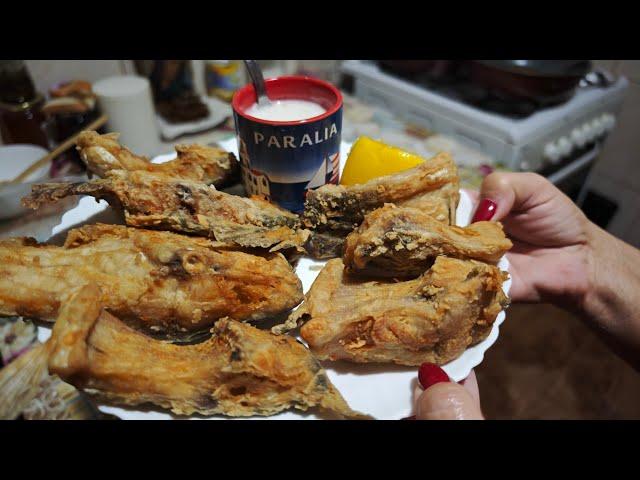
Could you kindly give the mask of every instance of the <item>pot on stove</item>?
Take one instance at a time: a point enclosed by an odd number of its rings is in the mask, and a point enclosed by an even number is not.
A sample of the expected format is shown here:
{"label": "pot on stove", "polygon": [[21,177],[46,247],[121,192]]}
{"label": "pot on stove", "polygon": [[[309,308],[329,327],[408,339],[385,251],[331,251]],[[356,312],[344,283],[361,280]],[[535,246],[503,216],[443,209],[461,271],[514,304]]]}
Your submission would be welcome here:
{"label": "pot on stove", "polygon": [[591,62],[587,60],[470,60],[469,65],[469,77],[471,82],[487,90],[490,95],[505,101],[530,102],[539,106],[548,106],[563,103],[572,98],[581,79],[591,71]]}

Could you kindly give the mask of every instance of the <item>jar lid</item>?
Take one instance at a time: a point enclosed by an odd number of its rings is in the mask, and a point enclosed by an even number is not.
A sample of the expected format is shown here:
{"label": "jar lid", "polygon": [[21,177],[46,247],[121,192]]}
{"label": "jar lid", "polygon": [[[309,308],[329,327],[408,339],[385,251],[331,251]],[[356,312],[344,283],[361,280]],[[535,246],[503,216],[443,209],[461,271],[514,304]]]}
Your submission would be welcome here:
{"label": "jar lid", "polygon": [[0,109],[2,109],[13,112],[18,112],[27,110],[31,108],[35,105],[42,102],[44,99],[43,95],[38,92],[33,99],[26,102],[18,103],[17,104],[11,103],[0,102]]}

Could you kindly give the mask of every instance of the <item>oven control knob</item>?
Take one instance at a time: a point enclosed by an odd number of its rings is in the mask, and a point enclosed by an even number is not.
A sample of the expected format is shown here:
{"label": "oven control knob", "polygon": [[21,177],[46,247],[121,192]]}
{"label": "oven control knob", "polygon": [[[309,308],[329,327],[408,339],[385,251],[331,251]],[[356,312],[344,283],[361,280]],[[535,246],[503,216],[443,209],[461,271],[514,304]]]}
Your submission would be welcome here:
{"label": "oven control knob", "polygon": [[561,156],[566,156],[570,154],[573,149],[573,146],[570,140],[566,137],[561,137],[557,142],[557,146],[560,152]]}
{"label": "oven control knob", "polygon": [[605,126],[607,131],[610,131],[614,129],[616,122],[615,116],[611,114],[606,114]]}
{"label": "oven control knob", "polygon": [[605,127],[603,122],[600,118],[596,118],[596,119],[592,121],[592,125],[594,132],[595,136],[598,137],[602,135],[605,131]]}
{"label": "oven control knob", "polygon": [[585,136],[586,143],[589,143],[594,140],[596,136],[595,131],[591,122],[587,123],[585,123],[582,128],[583,131]]}
{"label": "oven control knob", "polygon": [[558,147],[555,142],[550,142],[545,145],[544,150],[544,157],[552,163],[556,163],[560,160],[562,156]]}
{"label": "oven control knob", "polygon": [[574,144],[575,145],[580,148],[584,146],[586,143],[586,137],[582,128],[581,127],[577,127],[572,130],[572,131],[570,135],[571,139]]}

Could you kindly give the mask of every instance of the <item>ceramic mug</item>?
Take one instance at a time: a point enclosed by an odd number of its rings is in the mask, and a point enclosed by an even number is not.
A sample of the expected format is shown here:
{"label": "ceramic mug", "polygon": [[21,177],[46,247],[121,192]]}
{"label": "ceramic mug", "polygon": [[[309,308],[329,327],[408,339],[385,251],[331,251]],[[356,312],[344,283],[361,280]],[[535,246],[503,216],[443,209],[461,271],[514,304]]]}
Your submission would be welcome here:
{"label": "ceramic mug", "polygon": [[329,183],[338,185],[342,119],[342,96],[336,87],[320,79],[302,76],[284,76],[265,80],[267,96],[273,101],[289,99],[304,100],[316,103],[326,110],[320,115],[299,121],[271,121],[250,116],[247,112],[256,102],[255,90],[252,84],[244,86],[235,93],[232,102],[242,173],[243,184],[248,194],[264,195],[270,200],[293,212],[301,212],[304,207],[304,201],[307,191]]}
{"label": "ceramic mug", "polygon": [[149,81],[144,77],[129,75],[122,75],[105,78],[93,83],[93,91],[96,93],[101,110],[108,115],[107,129],[111,132],[120,133],[119,141],[138,154],[149,156],[157,154],[160,148],[160,141]]}

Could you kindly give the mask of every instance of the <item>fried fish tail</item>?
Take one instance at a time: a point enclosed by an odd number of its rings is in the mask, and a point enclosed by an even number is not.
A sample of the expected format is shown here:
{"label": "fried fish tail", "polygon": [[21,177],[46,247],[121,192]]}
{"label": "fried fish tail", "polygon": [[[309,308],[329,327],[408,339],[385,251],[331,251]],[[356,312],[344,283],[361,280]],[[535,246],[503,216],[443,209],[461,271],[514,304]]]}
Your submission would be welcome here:
{"label": "fried fish tail", "polygon": [[227,319],[220,319],[212,330],[212,338],[196,345],[175,345],[153,339],[134,330],[101,308],[100,291],[95,285],[89,285],[77,291],[62,307],[50,340],[49,371],[75,386],[110,402],[127,405],[154,404],[180,415],[192,414],[241,416],[272,415],[290,408],[305,410],[314,407],[324,408],[343,416],[358,417],[358,413],[352,411],[332,385],[318,362],[304,346],[291,337],[277,337],[246,324]]}
{"label": "fried fish tail", "polygon": [[95,197],[97,199],[105,198],[112,204],[118,200],[113,193],[113,189],[110,181],[106,180],[94,180],[89,182],[67,183],[46,183],[33,185],[31,193],[22,199],[21,204],[27,208],[36,209],[48,203],[54,203],[65,197],[80,195],[87,195]]}

